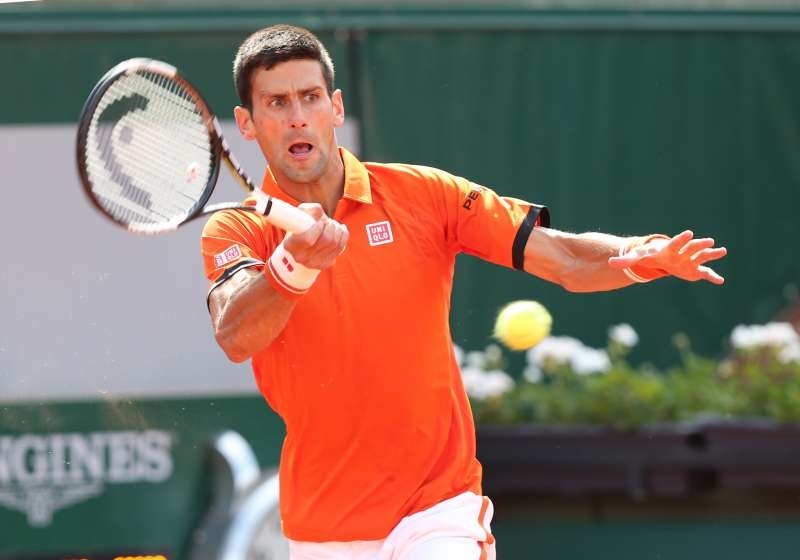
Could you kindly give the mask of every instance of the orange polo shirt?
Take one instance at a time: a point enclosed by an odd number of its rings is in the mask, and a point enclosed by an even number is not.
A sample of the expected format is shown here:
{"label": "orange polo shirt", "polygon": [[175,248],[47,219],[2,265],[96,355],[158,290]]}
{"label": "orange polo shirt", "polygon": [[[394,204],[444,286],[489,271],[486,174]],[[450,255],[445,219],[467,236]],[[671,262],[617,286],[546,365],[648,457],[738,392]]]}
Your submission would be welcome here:
{"label": "orange polo shirt", "polygon": [[[504,266],[522,268],[522,250],[536,222],[547,226],[547,209],[514,199],[500,197],[490,190],[436,169],[410,165],[362,163],[344,149],[339,150],[345,166],[344,194],[333,217],[350,229],[349,245],[333,267],[322,271],[314,285],[298,302],[283,332],[251,360],[256,382],[267,402],[284,420],[287,431],[280,463],[280,504],[285,536],[298,541],[382,540],[402,518],[467,490],[481,494],[481,467],[476,458],[473,418],[454,354],[449,325],[450,300],[455,256],[462,251]],[[285,234],[254,213],[227,211],[214,214],[203,229],[202,246],[205,268],[213,288],[244,266],[262,266]],[[291,203],[299,204],[278,187],[268,169],[262,190]]]}

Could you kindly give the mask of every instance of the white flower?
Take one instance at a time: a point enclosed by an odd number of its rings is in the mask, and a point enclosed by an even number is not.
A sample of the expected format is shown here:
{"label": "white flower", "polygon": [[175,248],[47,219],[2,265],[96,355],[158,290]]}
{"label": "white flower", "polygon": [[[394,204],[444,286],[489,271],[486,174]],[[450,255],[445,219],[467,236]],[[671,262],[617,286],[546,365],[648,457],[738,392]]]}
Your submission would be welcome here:
{"label": "white flower", "polygon": [[527,381],[531,383],[537,383],[542,380],[543,374],[541,370],[538,366],[530,364],[524,369],[523,374],[523,378]]}
{"label": "white flower", "polygon": [[610,340],[627,348],[632,348],[638,344],[639,339],[638,335],[631,325],[624,323],[610,327],[608,333]]}
{"label": "white flower", "polygon": [[463,383],[468,393],[472,394],[472,388],[480,384],[484,372],[479,368],[467,366],[461,369]]}
{"label": "white flower", "polygon": [[608,355],[605,350],[599,349],[593,349],[588,347],[584,347],[573,354],[570,363],[574,372],[581,375],[604,372],[608,371],[611,367],[611,363]]}
{"label": "white flower", "polygon": [[798,344],[800,344],[800,336],[791,324],[787,322],[774,322],[766,324],[767,337],[771,344],[772,345],[782,347]]}
{"label": "white flower", "polygon": [[489,344],[485,349],[484,353],[485,363],[496,363],[502,359],[502,350],[499,345],[495,344]]}
{"label": "white flower", "polygon": [[481,400],[491,397],[498,396],[510,391],[514,388],[514,380],[505,372],[499,370],[485,371],[479,368],[467,367],[462,370],[462,377],[465,388],[470,397]]}
{"label": "white flower", "polygon": [[793,363],[800,363],[800,343],[789,345],[782,348],[779,352],[778,356],[778,360],[782,363],[786,364]]}
{"label": "white flower", "polygon": [[549,360],[561,364],[568,364],[573,353],[579,350],[583,345],[579,340],[569,337],[557,337],[549,336],[544,339],[537,345],[526,352],[527,360],[529,364],[540,366]]}
{"label": "white flower", "polygon": [[730,341],[733,347],[740,350],[747,350],[756,348],[771,347],[779,349],[795,345],[800,343],[800,337],[789,322],[772,322],[765,325],[739,325],[734,328],[731,334]]}
{"label": "white flower", "polygon": [[[586,346],[579,340],[569,337],[548,337],[527,352],[527,357],[529,366],[538,370],[541,376],[541,370],[545,363],[552,362],[562,365],[568,365],[575,373],[584,374],[604,372],[611,368],[610,360],[605,350],[598,350]],[[536,372],[532,371],[527,375],[532,375],[534,379],[538,379]]]}
{"label": "white flower", "polygon": [[462,348],[456,344],[454,344],[453,347],[456,362],[460,367],[463,363],[464,357],[464,352]]}
{"label": "white flower", "polygon": [[484,391],[487,397],[500,395],[510,391],[514,388],[515,384],[513,378],[505,372],[500,370],[493,370],[486,373],[484,377]]}
{"label": "white flower", "polygon": [[485,363],[485,357],[483,352],[477,351],[471,351],[466,354],[464,359],[464,363],[465,367],[469,368],[473,368],[482,369]]}

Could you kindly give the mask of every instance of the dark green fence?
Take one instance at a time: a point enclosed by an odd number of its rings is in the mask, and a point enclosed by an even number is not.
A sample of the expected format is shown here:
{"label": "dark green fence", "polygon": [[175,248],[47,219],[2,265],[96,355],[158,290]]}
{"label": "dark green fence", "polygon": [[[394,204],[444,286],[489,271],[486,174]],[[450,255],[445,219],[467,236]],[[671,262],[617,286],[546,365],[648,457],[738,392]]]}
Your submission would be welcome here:
{"label": "dark green fence", "polygon": [[[614,293],[578,295],[514,271],[502,270],[466,257],[459,260],[451,315],[455,340],[469,350],[487,344],[495,310],[513,298],[537,298],[554,314],[556,334],[572,334],[597,347],[605,343],[605,329],[612,323],[631,322],[643,339],[632,358],[667,365],[678,359],[669,342],[673,332],[685,331],[701,354],[721,353],[727,335],[737,323],[766,322],[797,296],[800,189],[800,17],[796,14],[623,13],[554,13],[482,8],[454,10],[330,9],[323,11],[143,11],[93,12],[0,10],[0,123],[74,123],[90,86],[113,64],[130,56],[152,56],[176,64],[197,84],[223,118],[236,101],[230,75],[233,50],[249,31],[280,20],[318,29],[334,57],[348,112],[361,120],[363,158],[381,161],[406,161],[438,166],[506,193],[550,206],[555,227],[573,231],[597,230],[621,234],[677,231],[690,227],[728,247],[731,255],[716,268],[729,279],[723,288],[666,280]],[[751,536],[770,545],[749,549],[740,522],[716,523],[700,532],[687,523],[615,524],[612,531],[595,520],[531,525],[529,516],[498,511],[496,532],[506,543],[506,558],[558,557],[580,559],[587,546],[620,558],[711,558],[726,545],[724,558],[747,558],[791,549],[793,525],[748,525]],[[0,533],[4,542],[23,525],[19,518]],[[273,418],[272,425],[271,441],[281,433]],[[170,536],[175,551],[183,546]]]}
{"label": "dark green fence", "polygon": [[[677,358],[668,341],[674,332],[685,331],[702,354],[719,353],[731,328],[741,322],[765,322],[786,305],[800,278],[800,266],[794,242],[800,235],[795,213],[800,201],[800,118],[797,101],[800,96],[800,34],[789,30],[796,16],[697,15],[651,14],[636,20],[629,15],[549,14],[454,12],[453,17],[467,28],[453,29],[439,12],[431,12],[441,28],[409,28],[425,19],[416,12],[362,12],[334,10],[325,18],[313,18],[305,12],[286,13],[285,18],[320,27],[335,60],[349,114],[361,117],[363,157],[383,161],[409,161],[439,166],[508,194],[550,205],[555,227],[573,231],[596,230],[624,234],[693,229],[700,235],[715,236],[731,253],[717,268],[729,279],[724,289],[669,280],[612,294],[574,295],[540,281],[464,258],[459,262],[453,307],[453,330],[458,343],[473,349],[487,344],[493,315],[500,305],[516,297],[541,299],[553,312],[556,333],[575,335],[594,345],[603,345],[608,324],[629,321],[639,332],[643,341],[633,358],[667,365]],[[145,32],[130,15],[97,14],[80,19],[8,16],[0,41],[0,71],[11,78],[0,92],[0,122],[73,122],[94,79],[115,62],[128,56],[153,56],[170,60],[196,81],[223,117],[236,101],[230,77],[232,52],[245,34],[256,27],[282,19],[280,11],[246,17],[233,13],[216,21],[199,18],[209,29],[192,30],[190,15],[166,14],[189,29]],[[81,33],[53,33],[61,20],[67,29],[86,27]],[[120,33],[103,32],[115,21]],[[512,30],[498,29],[505,21]]]}
{"label": "dark green fence", "polygon": [[633,324],[644,338],[637,357],[667,363],[675,358],[669,346],[670,334],[685,330],[700,351],[715,354],[729,330],[737,323],[766,321],[785,304],[784,291],[800,279],[800,268],[793,240],[800,235],[795,217],[800,199],[800,117],[796,100],[800,91],[800,35],[739,32],[535,31],[378,32],[364,40],[364,142],[372,158],[420,161],[452,170],[507,193],[551,205],[554,226],[572,231],[596,230],[624,234],[660,231],[675,233],[685,228],[717,238],[731,253],[718,269],[729,279],[724,288],[665,281],[612,294],[576,295],[468,259],[460,262],[453,317],[456,338],[476,347],[485,340],[492,312],[513,295],[540,299],[553,310],[556,333],[575,334],[594,344],[603,344],[607,324],[624,321]]}

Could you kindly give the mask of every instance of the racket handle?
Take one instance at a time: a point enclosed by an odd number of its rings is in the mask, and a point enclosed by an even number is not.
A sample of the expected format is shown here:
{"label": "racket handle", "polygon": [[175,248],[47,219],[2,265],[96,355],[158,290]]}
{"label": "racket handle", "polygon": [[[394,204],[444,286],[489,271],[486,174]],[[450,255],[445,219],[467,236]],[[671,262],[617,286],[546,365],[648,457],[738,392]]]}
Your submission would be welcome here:
{"label": "racket handle", "polygon": [[259,189],[256,189],[253,193],[256,199],[256,210],[264,215],[270,223],[288,232],[299,234],[304,232],[314,225],[315,221],[310,215],[287,203],[274,197],[268,195]]}
{"label": "racket handle", "polygon": [[315,221],[310,215],[287,203],[279,199],[271,197],[271,206],[269,202],[265,215],[269,221],[278,227],[292,233],[299,234],[304,232],[314,225]]}

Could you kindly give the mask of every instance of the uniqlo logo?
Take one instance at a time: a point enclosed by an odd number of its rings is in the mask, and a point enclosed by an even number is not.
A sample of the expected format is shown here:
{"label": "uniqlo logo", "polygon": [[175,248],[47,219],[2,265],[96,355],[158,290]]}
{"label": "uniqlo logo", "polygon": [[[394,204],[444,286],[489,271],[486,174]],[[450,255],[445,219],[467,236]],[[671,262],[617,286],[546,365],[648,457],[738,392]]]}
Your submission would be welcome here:
{"label": "uniqlo logo", "polygon": [[218,268],[236,260],[242,257],[241,251],[238,245],[233,245],[221,253],[214,256],[214,262],[216,267]]}
{"label": "uniqlo logo", "polygon": [[372,246],[385,244],[393,242],[393,236],[390,223],[386,221],[366,225],[366,229],[369,243]]}

